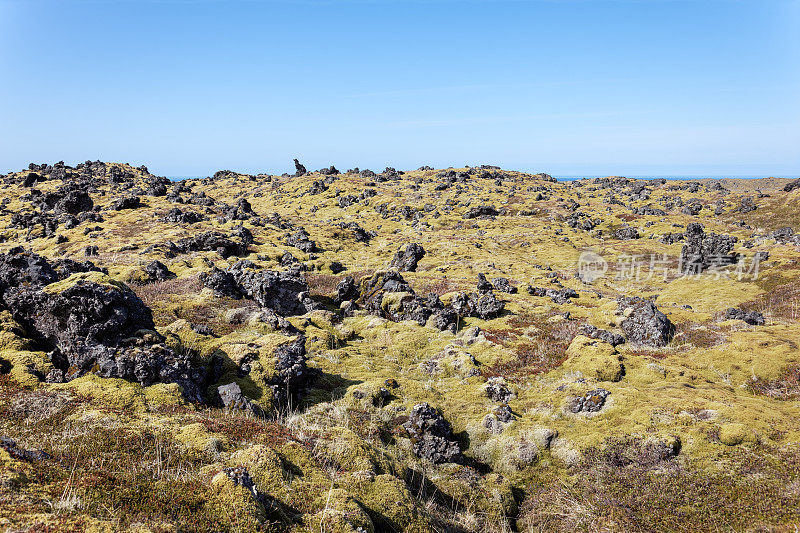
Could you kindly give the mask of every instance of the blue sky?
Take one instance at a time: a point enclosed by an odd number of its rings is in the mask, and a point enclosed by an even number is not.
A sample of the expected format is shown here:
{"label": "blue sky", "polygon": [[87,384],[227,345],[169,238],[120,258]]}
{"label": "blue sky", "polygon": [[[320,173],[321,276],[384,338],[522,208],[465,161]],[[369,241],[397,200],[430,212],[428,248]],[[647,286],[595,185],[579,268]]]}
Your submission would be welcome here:
{"label": "blue sky", "polygon": [[309,167],[408,168],[488,163],[557,175],[715,175],[800,175],[800,0],[426,0],[297,1],[283,0],[0,0],[0,172],[19,169],[31,162],[102,160],[145,164],[162,175],[205,175],[224,168],[249,172],[291,171],[291,158],[298,157]]}

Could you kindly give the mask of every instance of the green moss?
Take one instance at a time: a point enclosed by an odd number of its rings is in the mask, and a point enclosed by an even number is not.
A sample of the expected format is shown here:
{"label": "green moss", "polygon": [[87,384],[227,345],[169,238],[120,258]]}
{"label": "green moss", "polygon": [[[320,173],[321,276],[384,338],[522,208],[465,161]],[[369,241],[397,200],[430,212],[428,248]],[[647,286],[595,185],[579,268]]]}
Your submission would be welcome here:
{"label": "green moss", "polygon": [[185,447],[187,451],[196,455],[204,456],[215,457],[228,446],[227,439],[223,436],[209,432],[202,423],[197,422],[183,426],[179,429],[175,437],[176,441],[180,443]]}
{"label": "green moss", "polygon": [[364,473],[354,473],[349,475],[344,483],[348,490],[358,501],[364,505],[377,530],[384,530],[388,528],[395,531],[424,532],[433,530],[424,512],[419,506],[403,482],[393,476],[386,474],[376,476]]}
{"label": "green moss", "polygon": [[287,494],[287,487],[285,481],[286,473],[283,468],[283,464],[279,455],[274,449],[264,445],[253,445],[232,454],[228,462],[233,466],[245,466],[260,491],[279,497],[285,498]]}
{"label": "green moss", "polygon": [[261,529],[267,521],[267,514],[264,508],[247,488],[237,484],[223,472],[219,472],[211,481],[212,498],[208,505],[213,515],[217,517],[220,524],[227,529],[237,531],[249,531]]}
{"label": "green moss", "polygon": [[622,379],[624,368],[620,361],[620,357],[612,345],[579,334],[572,342],[567,350],[568,359],[563,364],[564,369],[581,372],[585,377],[595,379],[599,381],[608,381],[615,382]]}
{"label": "green moss", "polygon": [[331,487],[329,491],[318,498],[314,503],[316,508],[321,506],[322,510],[310,516],[299,530],[308,533],[322,531],[332,533],[371,533],[376,531],[371,519],[358,502],[343,489]]}
{"label": "green moss", "polygon": [[45,293],[56,294],[62,292],[67,289],[82,281],[94,283],[105,286],[109,289],[126,292],[131,290],[125,284],[107,275],[100,272],[91,271],[87,272],[73,274],[65,279],[48,285],[43,289]]}

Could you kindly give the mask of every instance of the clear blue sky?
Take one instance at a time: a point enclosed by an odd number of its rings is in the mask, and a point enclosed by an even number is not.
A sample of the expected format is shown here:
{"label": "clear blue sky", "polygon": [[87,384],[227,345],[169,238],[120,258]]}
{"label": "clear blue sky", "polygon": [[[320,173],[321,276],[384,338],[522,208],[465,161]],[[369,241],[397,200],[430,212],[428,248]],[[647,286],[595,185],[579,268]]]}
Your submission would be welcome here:
{"label": "clear blue sky", "polygon": [[205,175],[224,168],[249,172],[290,170],[293,156],[310,167],[408,168],[488,163],[557,175],[658,174],[800,175],[800,0],[514,0],[341,1],[239,0],[0,0],[0,172],[19,169],[32,162],[103,160],[145,164],[162,175]]}

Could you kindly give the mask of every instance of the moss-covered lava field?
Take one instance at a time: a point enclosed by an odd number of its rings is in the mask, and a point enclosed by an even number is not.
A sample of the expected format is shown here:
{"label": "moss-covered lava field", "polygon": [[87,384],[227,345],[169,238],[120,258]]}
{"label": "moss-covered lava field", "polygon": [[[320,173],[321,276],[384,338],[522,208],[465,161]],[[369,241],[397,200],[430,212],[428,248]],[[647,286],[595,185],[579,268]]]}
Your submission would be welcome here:
{"label": "moss-covered lava field", "polygon": [[527,174],[489,166],[405,171],[335,170],[252,175],[220,170],[213,177],[172,182],[141,167],[99,162],[43,164],[0,176],[0,529],[9,531],[284,531],[313,532],[453,531],[797,531],[800,516],[800,233],[800,183],[785,179],[672,181],[615,177],[558,182],[545,174]]}

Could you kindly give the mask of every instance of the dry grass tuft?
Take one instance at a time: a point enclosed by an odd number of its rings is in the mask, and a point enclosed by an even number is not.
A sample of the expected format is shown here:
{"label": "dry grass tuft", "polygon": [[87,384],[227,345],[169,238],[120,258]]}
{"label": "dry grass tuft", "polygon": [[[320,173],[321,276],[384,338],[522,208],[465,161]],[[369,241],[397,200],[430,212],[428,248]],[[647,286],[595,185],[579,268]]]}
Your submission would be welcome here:
{"label": "dry grass tuft", "polygon": [[800,399],[800,365],[791,365],[784,371],[782,376],[775,380],[767,380],[760,377],[754,376],[747,382],[747,388],[753,393],[780,400],[793,400]]}
{"label": "dry grass tuft", "polygon": [[518,315],[509,320],[510,329],[486,329],[485,334],[488,339],[509,349],[516,355],[516,359],[508,362],[498,363],[485,368],[483,372],[488,377],[501,375],[512,379],[524,376],[545,373],[558,367],[566,360],[566,351],[572,341],[579,333],[582,322],[575,320],[561,320],[553,321],[547,320],[556,315]]}

